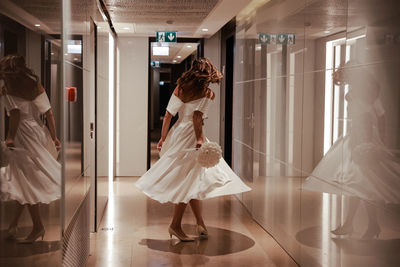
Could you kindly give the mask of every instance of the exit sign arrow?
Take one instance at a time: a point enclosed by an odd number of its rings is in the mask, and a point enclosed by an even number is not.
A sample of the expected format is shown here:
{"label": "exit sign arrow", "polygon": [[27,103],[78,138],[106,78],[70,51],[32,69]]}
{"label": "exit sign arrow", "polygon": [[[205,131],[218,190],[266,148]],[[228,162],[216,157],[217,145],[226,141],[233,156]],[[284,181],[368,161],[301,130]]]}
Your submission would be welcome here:
{"label": "exit sign arrow", "polygon": [[177,32],[157,32],[156,39],[157,42],[177,42]]}

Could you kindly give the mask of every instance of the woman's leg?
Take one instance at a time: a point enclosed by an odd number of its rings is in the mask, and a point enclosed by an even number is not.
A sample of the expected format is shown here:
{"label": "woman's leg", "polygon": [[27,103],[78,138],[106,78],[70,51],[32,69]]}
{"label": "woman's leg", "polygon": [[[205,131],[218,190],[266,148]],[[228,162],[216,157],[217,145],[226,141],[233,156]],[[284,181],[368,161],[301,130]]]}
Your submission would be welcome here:
{"label": "woman's leg", "polygon": [[175,204],[174,209],[174,213],[172,221],[170,227],[178,234],[186,237],[186,235],[183,231],[181,227],[182,218],[186,207],[188,205],[185,203],[178,203],[180,204]]}
{"label": "woman's leg", "polygon": [[205,228],[206,229],[202,216],[202,214],[201,201],[196,199],[191,199],[189,203],[190,203],[191,208],[195,216],[197,225],[199,225]]}
{"label": "woman's leg", "polygon": [[15,210],[13,219],[10,224],[9,227],[9,229],[15,227],[17,227],[19,219],[22,213],[23,209],[24,206],[17,202],[16,203]]}
{"label": "woman's leg", "polygon": [[343,225],[343,227],[352,227],[353,223],[354,217],[359,206],[360,200],[359,198],[355,197],[351,197],[349,201],[349,210],[348,208],[347,216]]}
{"label": "woman's leg", "polygon": [[349,201],[349,206],[346,218],[344,223],[340,226],[331,232],[336,235],[351,235],[353,231],[353,221],[360,202],[359,198],[355,197],[351,197]]}
{"label": "woman's leg", "polygon": [[378,221],[377,215],[376,212],[376,207],[372,204],[364,201],[368,217],[369,221],[368,222],[368,227],[362,238],[365,239],[370,239],[376,236],[378,238],[381,231]]}
{"label": "woman's leg", "polygon": [[41,220],[39,208],[39,204],[36,204],[32,205],[27,205],[28,207],[29,212],[31,216],[33,224],[33,228],[31,234],[32,234],[36,233],[40,231],[45,228],[44,227],[43,224]]}

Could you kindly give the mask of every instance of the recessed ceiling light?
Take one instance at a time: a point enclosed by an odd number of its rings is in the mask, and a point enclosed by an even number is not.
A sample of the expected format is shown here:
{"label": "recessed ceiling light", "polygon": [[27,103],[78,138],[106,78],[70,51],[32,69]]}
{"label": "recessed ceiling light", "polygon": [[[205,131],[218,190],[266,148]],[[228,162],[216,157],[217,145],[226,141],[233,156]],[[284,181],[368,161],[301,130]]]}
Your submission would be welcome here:
{"label": "recessed ceiling light", "polygon": [[326,34],[331,32],[329,31],[331,30],[325,30],[324,33],[326,33]]}
{"label": "recessed ceiling light", "polygon": [[78,61],[78,58],[74,58],[74,61]]}
{"label": "recessed ceiling light", "polygon": [[177,61],[178,60],[173,60],[173,63],[176,63]]}
{"label": "recessed ceiling light", "polygon": [[34,24],[35,27],[40,27],[42,25],[38,24]]}
{"label": "recessed ceiling light", "polygon": [[208,29],[207,28],[203,28],[202,31],[204,32],[208,32]]}
{"label": "recessed ceiling light", "polygon": [[51,52],[51,55],[54,55],[54,52]]}
{"label": "recessed ceiling light", "polygon": [[182,57],[178,55],[177,57],[178,59]]}
{"label": "recessed ceiling light", "polygon": [[185,46],[188,48],[189,48],[193,47],[190,45]]}
{"label": "recessed ceiling light", "polygon": [[125,30],[129,30],[131,28],[127,27],[122,28]]}

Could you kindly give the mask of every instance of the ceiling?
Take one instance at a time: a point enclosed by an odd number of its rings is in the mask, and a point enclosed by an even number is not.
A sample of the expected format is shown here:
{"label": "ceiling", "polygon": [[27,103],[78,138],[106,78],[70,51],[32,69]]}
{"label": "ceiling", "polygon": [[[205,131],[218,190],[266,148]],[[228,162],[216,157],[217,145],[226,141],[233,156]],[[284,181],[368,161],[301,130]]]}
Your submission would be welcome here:
{"label": "ceiling", "polygon": [[118,35],[139,36],[155,36],[156,31],[176,31],[178,37],[208,37],[216,33],[219,29],[233,18],[242,9],[252,0],[152,0],[104,0],[114,26]]}
{"label": "ceiling", "polygon": [[[178,37],[189,37],[206,38],[211,36],[239,13],[245,7],[253,0],[102,0],[105,4],[117,34],[123,36],[155,36],[156,31],[176,31]],[[49,33],[61,33],[61,8],[62,0],[0,0],[0,12],[27,27],[33,30]],[[72,34],[86,34],[90,16],[95,16],[95,21],[99,22],[103,20],[97,8],[96,0],[69,0],[70,5],[65,5],[68,31]],[[40,28],[36,28],[34,24],[41,24]]]}
{"label": "ceiling", "polygon": [[[181,36],[190,36],[213,9],[217,4],[219,0],[166,0],[162,1],[156,0],[136,0],[132,1],[126,0],[104,0],[112,21],[117,27],[119,23],[128,24],[123,26],[131,29],[127,31],[139,35],[153,35],[157,31],[175,31],[179,32]],[[119,32],[124,34],[124,31]]]}
{"label": "ceiling", "polygon": [[315,39],[341,32],[351,32],[366,27],[378,27],[382,25],[388,26],[396,24],[398,25],[399,19],[395,17],[400,7],[400,1],[387,1],[383,6],[380,0],[276,0],[264,0],[266,3],[252,12],[250,10],[245,14],[239,13],[237,17],[239,22],[239,29],[245,29],[247,38],[257,38],[257,33],[295,33],[296,37],[311,39]]}
{"label": "ceiling", "polygon": [[167,63],[178,64],[180,63],[190,55],[196,51],[197,51],[197,48],[198,44],[196,43],[165,43],[161,45],[170,47],[169,48],[169,55],[167,56],[154,56],[153,53],[153,47],[160,47],[161,44],[156,42],[152,42],[154,43],[151,43],[152,49],[151,54],[152,52],[151,59],[153,61],[159,61],[162,63]]}

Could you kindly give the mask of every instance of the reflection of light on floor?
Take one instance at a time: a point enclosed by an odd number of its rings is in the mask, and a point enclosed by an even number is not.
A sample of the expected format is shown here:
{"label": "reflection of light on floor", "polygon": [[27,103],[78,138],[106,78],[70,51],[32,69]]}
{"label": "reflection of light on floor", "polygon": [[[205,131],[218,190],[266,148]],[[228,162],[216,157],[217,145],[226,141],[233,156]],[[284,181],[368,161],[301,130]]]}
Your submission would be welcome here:
{"label": "reflection of light on floor", "polygon": [[322,210],[321,212],[322,216],[322,224],[321,231],[322,242],[321,246],[322,250],[322,266],[329,266],[329,241],[330,235],[329,237],[330,230],[329,225],[330,227],[330,215],[329,211],[330,207],[330,201],[329,194],[325,193],[323,193],[323,197]]}
{"label": "reflection of light on floor", "polygon": [[107,256],[107,262],[113,262],[114,246],[114,233],[115,229],[114,228],[115,216],[114,195],[112,191],[109,196],[108,202],[107,213],[107,217],[106,227],[113,228],[113,230],[107,232],[107,247],[108,251]]}

